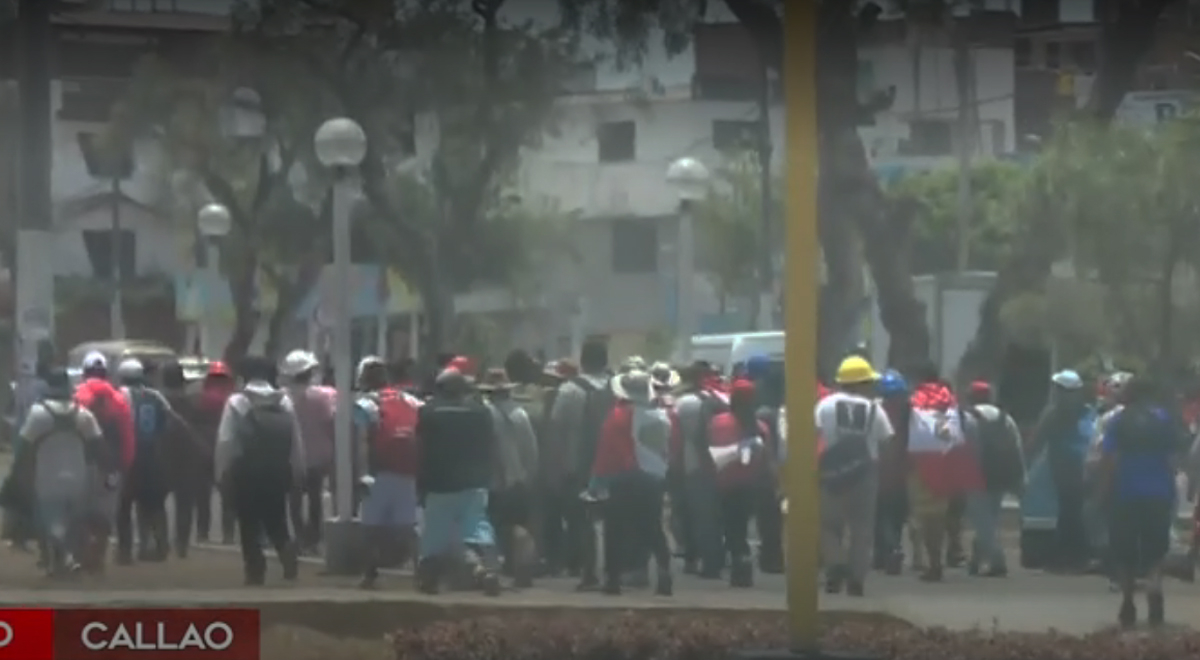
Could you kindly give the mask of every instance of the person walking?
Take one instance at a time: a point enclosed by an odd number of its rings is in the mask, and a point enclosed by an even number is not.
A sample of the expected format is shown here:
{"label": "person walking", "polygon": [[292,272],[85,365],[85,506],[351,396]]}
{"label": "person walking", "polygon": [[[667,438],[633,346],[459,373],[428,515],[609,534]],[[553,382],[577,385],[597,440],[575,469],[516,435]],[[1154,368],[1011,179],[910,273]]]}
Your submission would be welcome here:
{"label": "person walking", "polygon": [[1169,551],[1171,528],[1175,519],[1177,498],[1175,478],[1185,449],[1184,434],[1167,409],[1155,400],[1154,384],[1144,378],[1136,377],[1127,384],[1124,394],[1124,407],[1107,426],[1102,443],[1101,476],[1110,509],[1111,553],[1122,596],[1118,619],[1123,626],[1132,627],[1138,621],[1134,596],[1137,578],[1145,574],[1148,621],[1153,626],[1164,624],[1163,563]]}
{"label": "person walking", "polygon": [[[196,403],[196,429],[200,438],[209,445],[208,456],[214,455],[219,424],[225,410],[227,401],[237,388],[233,374],[223,362],[211,362],[202,383],[199,397]],[[193,500],[196,504],[196,518],[197,540],[202,543],[209,542],[212,522],[212,492],[216,486],[220,496],[220,528],[222,545],[232,545],[236,526],[236,517],[232,503],[232,494],[220,490],[220,483],[212,472],[214,462],[210,460],[196,466],[203,471],[197,477],[199,482]]]}
{"label": "person walking", "polygon": [[135,512],[139,547],[138,561],[165,561],[169,551],[165,502],[168,491],[166,467],[165,435],[171,424],[183,424],[162,394],[148,385],[143,365],[138,359],[125,359],[118,365],[117,374],[124,394],[129,401],[133,416],[136,442],[133,465],[122,487],[116,519],[117,545],[117,563],[125,565],[133,563],[134,522]]}
{"label": "person walking", "polygon": [[975,533],[968,569],[970,574],[988,577],[1005,577],[1008,571],[1005,554],[998,535],[1003,498],[1007,495],[1021,496],[1026,474],[1021,433],[1014,419],[996,405],[991,385],[986,382],[978,381],[971,384],[962,411],[965,417],[965,437],[975,450],[984,481],[984,488],[967,494],[967,514]]}
{"label": "person walking", "polygon": [[532,515],[532,492],[537,474],[538,460],[537,438],[527,412],[511,395],[515,386],[504,369],[489,369],[479,387],[492,418],[497,447],[494,478],[489,495],[489,516],[497,535],[499,550],[503,558],[503,573],[514,577],[514,585],[522,588],[532,586],[532,573],[535,550],[530,530]]}
{"label": "person walking", "polygon": [[23,447],[14,464],[14,473],[23,496],[33,502],[34,518],[44,565],[51,576],[58,576],[73,572],[79,567],[75,558],[94,483],[105,476],[100,468],[104,463],[103,435],[94,415],[74,401],[68,374],[63,368],[46,371],[41,399],[30,406],[19,432]]}
{"label": "person walking", "polygon": [[679,452],[672,462],[674,468],[672,472],[681,476],[671,479],[682,485],[683,495],[679,513],[685,516],[684,528],[687,532],[684,572],[697,574],[704,579],[720,579],[724,566],[724,552],[720,527],[715,467],[710,454],[709,426],[714,417],[728,411],[728,399],[715,385],[713,368],[705,362],[696,362],[682,373],[683,391],[676,401],[675,413],[678,420],[680,436]]}
{"label": "person walking", "polygon": [[488,490],[492,482],[497,446],[491,414],[478,398],[468,378],[456,368],[446,368],[435,379],[434,397],[419,410],[416,429],[418,448],[417,486],[424,503],[424,526],[419,544],[418,587],[423,593],[438,593],[443,578],[449,571],[465,562],[475,584],[489,595],[500,595],[500,582],[496,572],[494,530],[488,518]]}
{"label": "person walking", "polygon": [[[878,388],[882,406],[894,431],[893,439],[880,446],[879,473],[880,486],[877,499],[874,566],[890,575],[898,575],[902,572],[905,556],[903,546],[905,528],[909,518],[908,475],[908,431],[912,413],[908,383],[898,371],[888,369],[881,377]],[[914,566],[920,568],[923,553],[921,543],[912,543]]]}
{"label": "person walking", "polygon": [[324,487],[332,471],[334,450],[334,417],[336,394],[332,388],[318,384],[317,379],[320,363],[310,351],[296,350],[289,353],[282,362],[281,374],[286,380],[286,390],[291,401],[305,442],[306,469],[300,484],[290,492],[288,506],[293,530],[300,549],[315,554],[320,543],[325,516],[324,507]]}
{"label": "person walking", "polygon": [[837,391],[821,400],[815,408],[815,420],[825,444],[819,459],[821,521],[821,555],[826,570],[826,593],[838,593],[845,589],[850,596],[863,596],[866,576],[870,569],[879,481],[878,466],[880,446],[890,441],[894,432],[886,412],[874,397],[879,376],[865,359],[853,356],[842,361],[836,373]]}
{"label": "person walking", "polygon": [[265,584],[266,568],[262,539],[264,534],[276,551],[281,562],[284,580],[294,580],[298,573],[297,551],[289,533],[287,515],[288,492],[303,478],[305,468],[304,445],[291,399],[275,386],[276,370],[272,361],[264,357],[251,356],[244,359],[240,369],[245,386],[228,398],[219,425],[215,450],[214,471],[225,495],[229,496],[238,527],[246,584],[251,587]]}
{"label": "person walking", "polygon": [[[386,366],[382,360],[373,356],[362,359],[356,371],[360,394],[355,406],[356,446],[359,456],[357,463],[365,468],[361,483],[366,487],[360,511],[366,538],[366,546],[364,574],[360,586],[365,589],[376,588],[380,568],[385,565],[404,564],[414,550],[417,518],[417,491],[416,480],[418,468],[416,426],[422,402],[413,396],[389,384]],[[399,555],[393,559],[385,556],[395,549]]]}

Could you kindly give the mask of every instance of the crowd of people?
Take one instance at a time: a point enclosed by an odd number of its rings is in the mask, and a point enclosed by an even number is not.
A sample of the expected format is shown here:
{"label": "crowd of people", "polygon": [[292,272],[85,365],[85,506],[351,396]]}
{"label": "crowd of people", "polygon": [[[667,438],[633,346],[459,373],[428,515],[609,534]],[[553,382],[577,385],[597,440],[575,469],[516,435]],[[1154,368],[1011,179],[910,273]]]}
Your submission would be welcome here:
{"label": "crowd of people", "polygon": [[[673,594],[673,568],[738,588],[753,586],[756,574],[784,570],[782,530],[787,508],[781,468],[788,449],[782,365],[766,356],[752,357],[727,376],[702,361],[680,368],[631,357],[612,370],[604,343],[588,342],[578,358],[543,365],[517,350],[499,367],[480,370],[469,356],[446,356],[429,382],[413,382],[410,368],[367,356],[354,373],[353,506],[365,531],[361,586],[375,589],[383,567],[415,562],[417,588],[430,594],[450,585],[497,595],[508,578],[519,589],[544,576],[572,575],[581,589],[614,594],[652,586],[659,596]],[[1147,575],[1149,620],[1163,621],[1161,577],[1175,512],[1176,478],[1195,434],[1147,380],[1118,372],[1105,377],[1095,398],[1075,371],[1057,372],[1049,406],[1027,433],[998,405],[991,384],[975,381],[957,395],[931,365],[879,373],[865,358],[851,354],[815,402],[821,521],[819,544],[827,592],[863,596],[872,569],[896,575],[912,565],[924,581],[940,581],[950,567],[983,577],[1007,576],[1008,561],[998,535],[1003,498],[1023,495],[1030,473],[1043,465],[1057,501],[1054,569],[1107,572],[1122,591],[1121,622],[1135,621],[1134,580]],[[12,473],[0,493],[14,541],[37,540],[38,560],[51,577],[103,572],[112,535],[117,563],[186,558],[193,532],[204,542],[210,538],[212,492],[221,493],[221,543],[240,543],[247,585],[266,582],[265,546],[274,547],[287,580],[298,577],[298,556],[321,551],[326,491],[334,477],[336,392],[316,355],[297,349],[280,362],[249,356],[232,369],[213,362],[198,393],[188,389],[181,366],[124,359],[113,369],[99,352],[83,358],[83,382],[73,385],[65,369],[43,369],[43,395],[23,415]],[[168,529],[167,498],[173,503],[173,529]],[[967,548],[964,526],[974,533]]]}

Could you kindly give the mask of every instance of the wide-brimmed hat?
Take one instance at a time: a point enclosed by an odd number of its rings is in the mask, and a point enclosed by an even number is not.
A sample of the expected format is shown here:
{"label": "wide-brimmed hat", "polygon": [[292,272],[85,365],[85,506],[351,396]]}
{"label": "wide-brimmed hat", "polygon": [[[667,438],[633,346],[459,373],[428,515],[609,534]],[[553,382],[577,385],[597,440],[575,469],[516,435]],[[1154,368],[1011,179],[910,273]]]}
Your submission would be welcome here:
{"label": "wide-brimmed hat", "polygon": [[543,369],[543,375],[554,379],[563,380],[573,378],[579,374],[579,368],[576,362],[568,358],[564,358],[548,362]]}
{"label": "wide-brimmed hat", "polygon": [[634,371],[645,371],[647,367],[646,362],[642,356],[634,355],[626,358],[621,362],[619,371],[623,373]]}
{"label": "wide-brimmed hat", "polygon": [[619,399],[630,401],[636,403],[649,403],[654,400],[653,379],[647,371],[633,370],[614,377],[611,381],[611,388],[615,396]]}
{"label": "wide-brimmed hat", "polygon": [[680,374],[667,363],[662,361],[657,361],[650,367],[649,372],[654,382],[655,387],[666,389],[673,389],[679,385],[681,380]]}
{"label": "wide-brimmed hat", "polygon": [[509,378],[506,370],[502,368],[492,368],[487,370],[480,381],[476,385],[477,389],[490,392],[510,390],[516,386]]}

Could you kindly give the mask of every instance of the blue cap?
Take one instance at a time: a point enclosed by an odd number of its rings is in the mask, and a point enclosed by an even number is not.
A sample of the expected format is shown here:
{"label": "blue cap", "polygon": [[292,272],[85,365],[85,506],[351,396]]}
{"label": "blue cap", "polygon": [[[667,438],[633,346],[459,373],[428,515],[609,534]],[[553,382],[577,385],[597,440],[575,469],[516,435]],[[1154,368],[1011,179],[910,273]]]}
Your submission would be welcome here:
{"label": "blue cap", "polygon": [[909,388],[905,379],[900,373],[892,369],[888,369],[881,377],[878,383],[879,393],[884,397],[904,396],[908,394]]}
{"label": "blue cap", "polygon": [[745,365],[747,377],[752,380],[759,380],[766,376],[770,371],[771,359],[765,355],[755,355],[749,357],[746,361]]}

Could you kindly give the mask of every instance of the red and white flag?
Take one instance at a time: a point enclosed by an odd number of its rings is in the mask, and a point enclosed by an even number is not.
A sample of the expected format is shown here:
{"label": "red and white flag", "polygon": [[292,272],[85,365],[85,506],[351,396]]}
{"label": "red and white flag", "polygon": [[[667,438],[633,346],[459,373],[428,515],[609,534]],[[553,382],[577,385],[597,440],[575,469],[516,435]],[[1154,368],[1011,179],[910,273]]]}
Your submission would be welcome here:
{"label": "red and white flag", "polygon": [[908,446],[911,466],[925,487],[934,497],[947,498],[984,489],[984,479],[974,450],[966,441],[960,412],[953,394],[946,386],[939,383],[928,383],[917,387],[911,398],[912,408]]}

